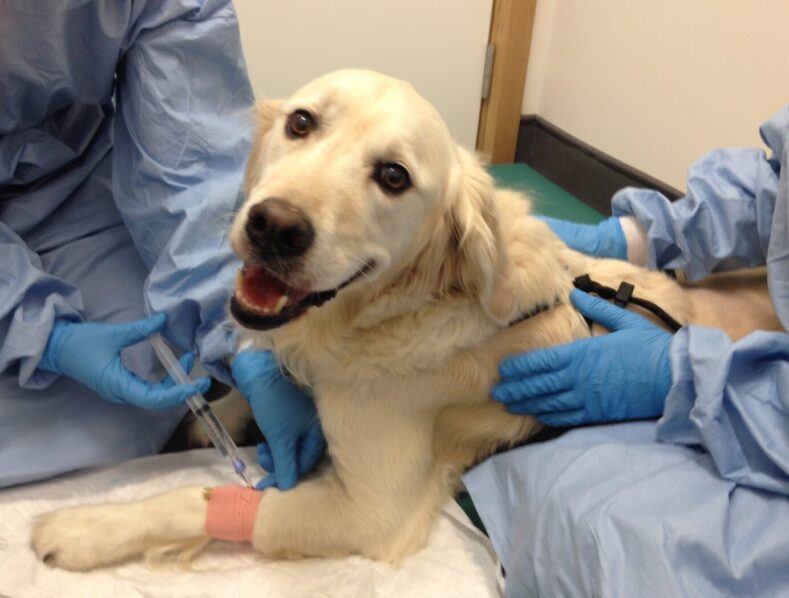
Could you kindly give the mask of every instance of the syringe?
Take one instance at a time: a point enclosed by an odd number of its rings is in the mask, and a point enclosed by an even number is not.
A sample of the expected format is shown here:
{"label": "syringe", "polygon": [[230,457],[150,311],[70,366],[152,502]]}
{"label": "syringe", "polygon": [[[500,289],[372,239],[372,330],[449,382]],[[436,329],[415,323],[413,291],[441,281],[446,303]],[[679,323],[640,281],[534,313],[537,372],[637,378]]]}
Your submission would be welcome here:
{"label": "syringe", "polygon": [[[240,456],[236,445],[201,393],[199,393],[189,398],[186,402],[200,422],[209,437],[221,455],[230,461],[234,471],[247,487],[253,487],[246,474],[247,464]],[[153,334],[149,339],[161,363],[174,381],[181,384],[193,384],[168,345],[159,334]]]}

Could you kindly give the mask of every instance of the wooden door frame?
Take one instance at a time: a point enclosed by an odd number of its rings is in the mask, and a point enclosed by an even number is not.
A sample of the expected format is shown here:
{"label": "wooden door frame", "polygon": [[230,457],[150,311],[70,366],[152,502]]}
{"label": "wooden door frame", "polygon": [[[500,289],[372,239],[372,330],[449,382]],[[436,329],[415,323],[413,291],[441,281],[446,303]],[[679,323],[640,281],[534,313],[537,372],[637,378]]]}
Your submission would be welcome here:
{"label": "wooden door frame", "polygon": [[492,163],[510,163],[514,161],[530,49],[536,9],[537,0],[493,0],[493,4],[489,42],[495,46],[489,96],[482,100],[477,138],[477,150]]}

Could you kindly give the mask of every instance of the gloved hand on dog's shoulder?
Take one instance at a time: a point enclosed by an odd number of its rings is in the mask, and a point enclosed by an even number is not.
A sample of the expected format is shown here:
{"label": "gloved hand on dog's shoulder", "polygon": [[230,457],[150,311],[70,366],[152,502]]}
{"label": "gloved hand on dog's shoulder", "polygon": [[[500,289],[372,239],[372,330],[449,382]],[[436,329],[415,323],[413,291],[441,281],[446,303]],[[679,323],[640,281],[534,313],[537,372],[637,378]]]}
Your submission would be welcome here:
{"label": "gloved hand on dog's shoulder", "polygon": [[610,333],[554,347],[532,351],[504,360],[500,366],[501,381],[492,391],[493,399],[506,404],[510,413],[533,416],[548,426],[573,426],[583,424],[658,417],[662,414],[666,397],[671,386],[669,351],[672,335],[636,314],[575,289],[570,296],[573,303],[582,314],[609,329]]}
{"label": "gloved hand on dog's shoulder", "polygon": [[296,486],[299,478],[313,470],[327,449],[314,401],[286,376],[270,352],[246,348],[236,356],[231,366],[234,382],[251,406],[254,418],[265,439],[257,448],[259,463],[270,474],[257,485],[258,490],[276,485],[282,491]]}
{"label": "gloved hand on dog's shoulder", "polygon": [[570,248],[588,255],[603,258],[614,258],[622,260],[628,260],[628,248],[624,231],[619,219],[615,217],[610,217],[596,224],[580,224],[548,217],[540,217],[563,242]]}

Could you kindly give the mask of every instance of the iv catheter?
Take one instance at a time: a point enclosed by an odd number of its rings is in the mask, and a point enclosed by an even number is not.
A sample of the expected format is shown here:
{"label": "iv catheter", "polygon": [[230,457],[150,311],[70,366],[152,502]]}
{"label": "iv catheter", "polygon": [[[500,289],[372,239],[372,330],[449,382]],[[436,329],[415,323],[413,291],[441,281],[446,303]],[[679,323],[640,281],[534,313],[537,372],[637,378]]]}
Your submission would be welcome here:
{"label": "iv catheter", "polygon": [[[249,489],[253,487],[246,473],[247,465],[240,455],[236,445],[202,394],[198,393],[190,397],[186,402],[223,458],[227,459],[231,464],[235,473]],[[148,338],[162,364],[174,382],[191,385],[192,382],[180,364],[170,348],[159,334],[155,334]]]}

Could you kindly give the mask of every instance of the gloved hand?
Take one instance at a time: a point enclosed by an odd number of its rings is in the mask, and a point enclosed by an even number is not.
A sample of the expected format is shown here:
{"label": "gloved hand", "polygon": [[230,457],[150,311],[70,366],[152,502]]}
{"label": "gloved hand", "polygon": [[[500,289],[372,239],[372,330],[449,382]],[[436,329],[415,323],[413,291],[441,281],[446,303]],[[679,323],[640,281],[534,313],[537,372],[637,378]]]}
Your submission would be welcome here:
{"label": "gloved hand", "polygon": [[[182,403],[198,392],[206,392],[210,386],[209,378],[200,378],[191,385],[175,385],[168,375],[161,383],[155,384],[142,379],[125,367],[121,358],[122,349],[141,342],[164,327],[166,323],[166,314],[157,314],[146,319],[122,324],[87,323],[66,321],[56,321],[38,365],[39,369],[67,376],[82,383],[104,399],[111,402],[129,404],[149,409],[166,409]],[[180,358],[181,364],[187,372],[191,371],[194,360],[193,354],[189,353]]]}
{"label": "gloved hand", "polygon": [[542,217],[552,230],[566,245],[575,250],[592,256],[606,258],[614,258],[627,261],[627,243],[619,218],[610,217],[595,225],[587,224],[580,224],[548,217]]}
{"label": "gloved hand", "polygon": [[327,448],[314,403],[297,385],[287,378],[269,351],[246,349],[238,354],[232,364],[232,373],[236,386],[249,402],[256,422],[267,441],[258,445],[259,463],[270,474],[256,486],[261,489],[277,485],[282,491],[296,486],[299,477],[313,470]]}
{"label": "gloved hand", "polygon": [[672,336],[641,316],[575,289],[571,293],[571,300],[581,313],[609,329],[611,333],[550,348],[532,351],[504,360],[500,366],[501,381],[492,391],[493,399],[506,404],[510,413],[532,415],[549,426],[570,426],[591,423],[658,417],[662,414],[665,400],[671,385],[669,350]]}

